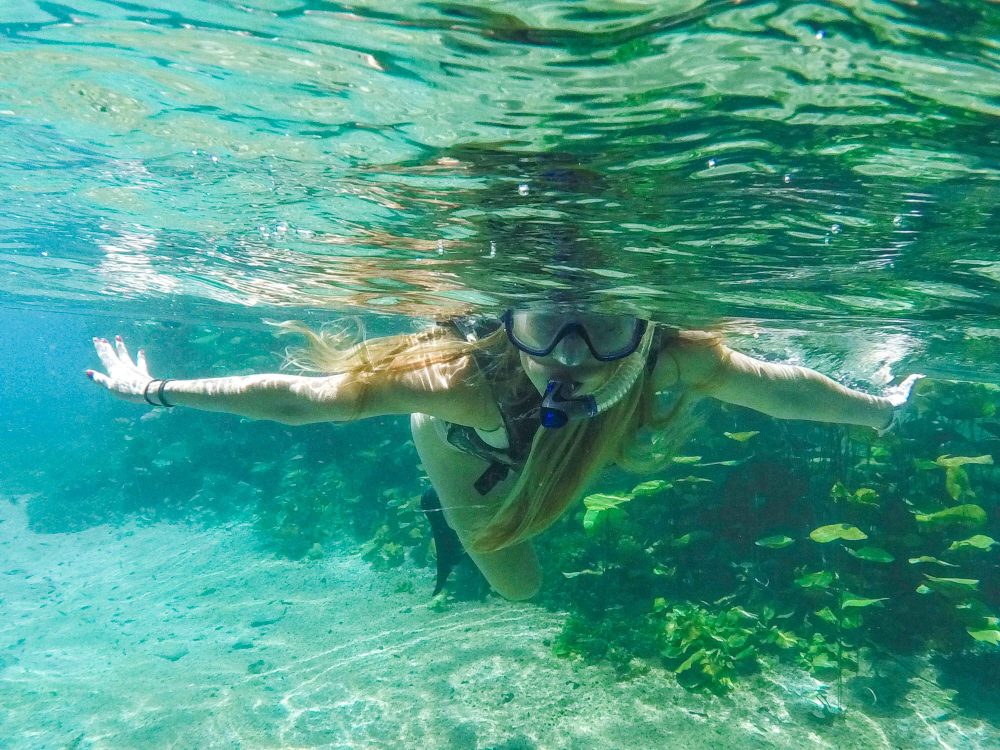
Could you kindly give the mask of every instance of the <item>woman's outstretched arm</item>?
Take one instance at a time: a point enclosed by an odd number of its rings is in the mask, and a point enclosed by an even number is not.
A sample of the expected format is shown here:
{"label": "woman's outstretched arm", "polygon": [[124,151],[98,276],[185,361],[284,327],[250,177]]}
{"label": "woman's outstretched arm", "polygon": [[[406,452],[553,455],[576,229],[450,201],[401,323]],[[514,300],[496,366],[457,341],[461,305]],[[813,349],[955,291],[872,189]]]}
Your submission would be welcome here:
{"label": "woman's outstretched arm", "polygon": [[107,339],[94,339],[95,348],[107,374],[89,369],[86,376],[124,400],[156,406],[182,406],[292,424],[349,421],[378,415],[422,412],[472,426],[494,422],[496,417],[488,413],[492,402],[476,399],[477,388],[456,388],[469,374],[469,358],[390,376],[383,376],[363,382],[346,374],[312,377],[276,373],[199,379],[165,380],[151,377],[142,350],[133,362],[121,337],[117,337],[113,346]]}
{"label": "woman's outstretched arm", "polygon": [[674,379],[705,395],[727,402],[747,407],[780,419],[796,419],[868,426],[879,430],[887,428],[893,419],[894,409],[907,399],[905,393],[893,397],[872,395],[848,388],[809,368],[765,362],[730,349],[716,339],[681,343],[668,350],[674,369]]}

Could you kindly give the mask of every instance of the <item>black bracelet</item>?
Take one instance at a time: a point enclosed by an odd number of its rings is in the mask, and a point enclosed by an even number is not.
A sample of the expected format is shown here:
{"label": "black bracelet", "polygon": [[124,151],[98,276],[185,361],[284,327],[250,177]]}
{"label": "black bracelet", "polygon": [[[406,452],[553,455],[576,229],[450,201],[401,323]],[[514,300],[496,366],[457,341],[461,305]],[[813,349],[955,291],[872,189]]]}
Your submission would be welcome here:
{"label": "black bracelet", "polygon": [[170,380],[165,379],[160,381],[160,384],[157,390],[157,397],[160,401],[160,405],[167,408],[172,408],[176,405],[166,402],[164,395],[164,390],[166,385]]}
{"label": "black bracelet", "polygon": [[148,381],[144,388],[143,395],[144,400],[151,406],[158,406],[158,404],[151,400],[149,394],[149,386],[156,382],[155,378]]}

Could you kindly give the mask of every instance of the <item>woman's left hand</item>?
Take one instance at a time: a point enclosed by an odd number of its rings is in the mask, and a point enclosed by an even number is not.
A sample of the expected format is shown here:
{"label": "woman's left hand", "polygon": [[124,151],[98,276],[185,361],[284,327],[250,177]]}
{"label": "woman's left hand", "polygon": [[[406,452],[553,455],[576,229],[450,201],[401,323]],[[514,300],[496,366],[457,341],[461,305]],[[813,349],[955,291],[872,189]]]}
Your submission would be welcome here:
{"label": "woman's left hand", "polygon": [[907,403],[915,383],[925,376],[920,374],[911,374],[900,383],[885,390],[884,395],[894,407],[899,407]]}
{"label": "woman's left hand", "polygon": [[153,379],[149,374],[144,351],[140,349],[136,361],[133,363],[121,336],[116,336],[114,348],[107,339],[93,338],[96,351],[105,369],[107,374],[92,370],[86,370],[87,377],[106,388],[115,395],[125,400],[135,403],[145,402],[146,390]]}
{"label": "woman's left hand", "polygon": [[897,385],[886,389],[883,395],[893,407],[889,422],[884,427],[877,430],[879,437],[896,430],[902,425],[913,421],[916,417],[916,406],[911,397],[915,383],[926,376],[919,374],[912,374]]}

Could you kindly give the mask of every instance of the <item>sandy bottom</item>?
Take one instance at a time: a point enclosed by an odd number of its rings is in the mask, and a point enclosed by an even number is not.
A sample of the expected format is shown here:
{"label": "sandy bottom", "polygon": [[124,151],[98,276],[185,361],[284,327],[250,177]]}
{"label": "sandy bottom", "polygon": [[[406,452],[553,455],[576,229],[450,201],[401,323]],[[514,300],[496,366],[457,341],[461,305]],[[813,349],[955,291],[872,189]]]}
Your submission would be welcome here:
{"label": "sandy bottom", "polygon": [[[277,560],[259,548],[248,525],[203,530],[174,525],[91,530],[67,535],[36,535],[27,529],[22,503],[0,499],[0,746],[9,750],[189,748],[400,748],[471,749],[734,748],[1000,748],[996,727],[962,714],[920,663],[903,699],[887,712],[865,692],[844,698],[848,711],[838,719],[817,719],[816,681],[791,671],[761,677],[725,699],[688,694],[660,669],[623,683],[608,669],[553,656],[549,646],[562,618],[531,605],[496,600],[429,606],[429,572],[404,569],[379,575],[347,550],[305,563]],[[400,592],[404,582],[414,582],[419,593]]]}

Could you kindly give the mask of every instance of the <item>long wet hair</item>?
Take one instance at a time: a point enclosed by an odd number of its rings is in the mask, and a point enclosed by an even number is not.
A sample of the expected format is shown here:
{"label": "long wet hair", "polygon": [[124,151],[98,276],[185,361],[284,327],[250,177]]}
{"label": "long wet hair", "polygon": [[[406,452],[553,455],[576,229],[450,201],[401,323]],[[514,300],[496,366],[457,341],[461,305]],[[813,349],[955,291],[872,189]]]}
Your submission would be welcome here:
{"label": "long wet hair", "polygon": [[[697,395],[682,389],[665,413],[659,413],[648,366],[618,402],[594,418],[573,422],[558,430],[537,429],[521,475],[489,520],[473,533],[472,549],[481,552],[495,551],[529,539],[550,526],[583,492],[587,484],[603,468],[613,462],[636,474],[662,470],[697,424],[690,411]],[[383,374],[394,374],[450,363],[485,352],[493,356],[477,358],[491,363],[489,372],[483,373],[497,400],[516,400],[529,390],[537,398],[537,392],[521,366],[519,351],[509,342],[503,327],[476,341],[463,341],[447,326],[435,326],[416,333],[369,339],[341,328],[316,331],[291,320],[277,325],[285,331],[306,335],[308,347],[287,352],[286,366],[303,371],[337,374],[349,373],[364,385]],[[665,339],[687,340],[686,334],[671,332]],[[716,337],[692,339],[715,343]]]}

